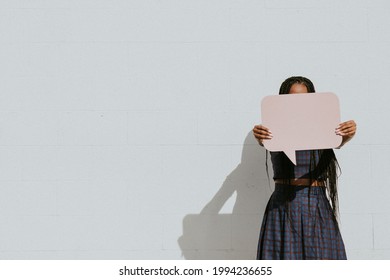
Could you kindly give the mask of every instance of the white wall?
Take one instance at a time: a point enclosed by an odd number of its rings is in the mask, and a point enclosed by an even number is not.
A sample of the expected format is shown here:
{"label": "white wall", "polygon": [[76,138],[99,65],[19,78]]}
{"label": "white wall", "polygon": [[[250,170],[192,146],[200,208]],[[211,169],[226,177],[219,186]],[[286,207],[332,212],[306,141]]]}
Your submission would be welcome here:
{"label": "white wall", "polygon": [[343,120],[356,119],[359,134],[337,154],[343,171],[340,181],[340,203],[343,236],[349,259],[390,259],[390,253],[390,187],[389,170],[390,134],[387,125],[390,96],[387,91],[390,72],[390,2],[381,0],[191,0],[50,0],[0,0],[0,259],[254,259],[263,211],[273,186],[269,186],[265,166],[265,154],[252,137],[251,130],[260,120],[260,101],[264,96],[276,93],[281,82],[290,75],[304,75],[312,79],[319,91],[334,91],[340,97]]}

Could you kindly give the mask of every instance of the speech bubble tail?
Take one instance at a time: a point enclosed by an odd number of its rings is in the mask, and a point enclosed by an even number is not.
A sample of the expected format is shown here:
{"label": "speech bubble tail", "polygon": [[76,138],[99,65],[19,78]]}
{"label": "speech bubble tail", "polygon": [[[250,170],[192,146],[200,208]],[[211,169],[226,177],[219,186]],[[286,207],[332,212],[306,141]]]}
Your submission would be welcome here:
{"label": "speech bubble tail", "polygon": [[296,164],[296,155],[295,150],[285,150],[283,151],[286,155],[291,161],[295,166]]}

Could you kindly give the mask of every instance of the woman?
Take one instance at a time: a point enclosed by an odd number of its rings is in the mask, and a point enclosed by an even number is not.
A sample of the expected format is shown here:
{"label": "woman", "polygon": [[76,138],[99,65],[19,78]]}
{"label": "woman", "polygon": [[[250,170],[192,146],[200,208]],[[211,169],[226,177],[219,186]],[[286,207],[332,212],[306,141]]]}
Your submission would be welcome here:
{"label": "woman", "polygon": [[[257,259],[347,259],[344,245],[337,222],[338,203],[337,198],[337,178],[338,162],[332,149],[320,150],[296,151],[296,166],[291,162],[283,152],[270,152],[274,173],[275,189],[266,207],[262,224],[258,246]],[[279,94],[287,94],[314,93],[315,89],[313,83],[305,77],[296,76],[286,79],[280,87]],[[343,138],[340,147],[346,143],[355,135],[356,125],[354,120],[341,123],[334,131]],[[263,142],[273,138],[272,133],[268,128],[261,125],[256,125],[253,130],[254,135],[262,147]]]}

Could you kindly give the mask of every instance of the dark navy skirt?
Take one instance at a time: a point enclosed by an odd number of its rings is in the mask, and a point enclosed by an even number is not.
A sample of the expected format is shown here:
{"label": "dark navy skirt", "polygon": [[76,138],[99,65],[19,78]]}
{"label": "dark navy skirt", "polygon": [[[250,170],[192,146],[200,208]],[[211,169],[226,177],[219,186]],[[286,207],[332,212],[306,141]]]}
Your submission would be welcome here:
{"label": "dark navy skirt", "polygon": [[346,254],[344,244],[336,221],[332,213],[331,207],[326,195],[326,191],[324,187],[295,186],[276,184],[275,189],[270,199],[266,208],[261,228],[257,254],[257,259],[279,260],[283,259],[296,260],[307,260],[311,259],[315,260],[328,259],[346,259]]}

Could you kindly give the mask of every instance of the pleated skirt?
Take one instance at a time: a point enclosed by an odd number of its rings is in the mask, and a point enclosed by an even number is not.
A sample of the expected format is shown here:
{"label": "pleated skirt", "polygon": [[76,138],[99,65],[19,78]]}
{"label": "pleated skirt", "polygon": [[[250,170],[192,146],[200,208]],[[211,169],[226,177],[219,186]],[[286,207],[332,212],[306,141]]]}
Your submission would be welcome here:
{"label": "pleated skirt", "polygon": [[295,186],[276,184],[275,189],[267,205],[261,227],[257,253],[257,259],[280,260],[310,260],[337,259],[342,260],[347,258],[344,245],[338,225],[333,215],[329,201],[326,196],[326,191],[324,187],[319,187]]}

